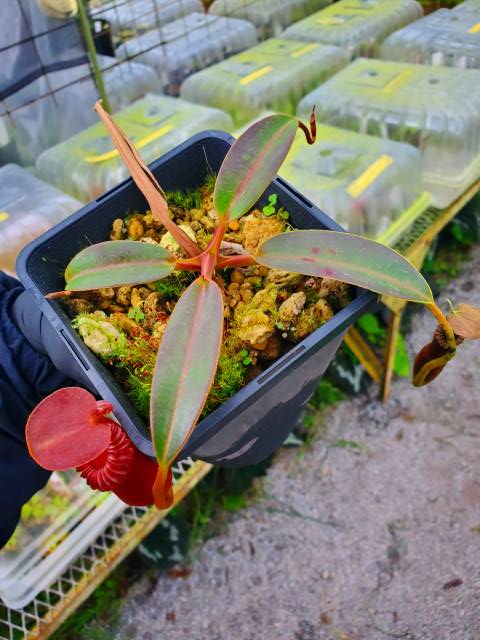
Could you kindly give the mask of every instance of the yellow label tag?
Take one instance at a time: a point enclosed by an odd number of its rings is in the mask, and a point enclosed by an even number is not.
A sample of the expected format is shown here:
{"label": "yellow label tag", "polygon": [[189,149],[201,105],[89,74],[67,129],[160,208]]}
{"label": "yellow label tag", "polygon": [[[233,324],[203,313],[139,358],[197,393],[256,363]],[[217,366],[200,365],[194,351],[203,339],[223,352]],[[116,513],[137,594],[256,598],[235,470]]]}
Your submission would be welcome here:
{"label": "yellow label tag", "polygon": [[358,198],[382,173],[394,162],[393,158],[387,155],[382,155],[373,163],[353,182],[348,186],[347,191],[353,198]]}
{"label": "yellow label tag", "polygon": [[5,221],[9,219],[9,217],[10,217],[8,213],[4,211],[0,211],[0,223]]}
{"label": "yellow label tag", "polygon": [[396,90],[400,86],[409,79],[413,72],[413,70],[407,69],[402,72],[391,80],[391,81],[386,84],[383,90],[385,92],[392,92]]}
{"label": "yellow label tag", "polygon": [[265,66],[243,77],[238,83],[243,86],[247,85],[269,73],[274,69],[270,66]]}
{"label": "yellow label tag", "polygon": [[315,22],[322,25],[327,26],[334,26],[342,24],[345,22],[345,18],[340,17],[340,16],[335,17],[331,16],[333,17],[322,17],[318,18]]}
{"label": "yellow label tag", "polygon": [[474,25],[468,30],[468,33],[474,34],[480,32],[480,22],[479,22]]}
{"label": "yellow label tag", "polygon": [[[141,149],[153,141],[169,133],[175,127],[171,125],[166,125],[146,136],[135,143],[136,148]],[[87,156],[84,158],[85,162],[95,164],[104,162],[115,158],[119,155],[117,150],[115,149],[102,154]]]}
{"label": "yellow label tag", "polygon": [[306,46],[292,53],[291,56],[293,58],[298,58],[318,48],[320,44],[316,44],[312,43],[312,44]]}

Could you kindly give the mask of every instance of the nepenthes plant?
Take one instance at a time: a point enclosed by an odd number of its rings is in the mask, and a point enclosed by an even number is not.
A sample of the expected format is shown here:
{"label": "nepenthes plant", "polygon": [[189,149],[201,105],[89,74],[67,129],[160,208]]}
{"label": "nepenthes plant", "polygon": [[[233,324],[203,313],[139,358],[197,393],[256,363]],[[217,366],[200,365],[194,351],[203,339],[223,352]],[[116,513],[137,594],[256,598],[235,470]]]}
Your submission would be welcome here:
{"label": "nepenthes plant", "polygon": [[[314,112],[308,127],[295,117],[281,114],[268,116],[254,124],[232,145],[221,166],[215,183],[213,201],[218,224],[207,247],[203,249],[172,220],[164,192],[133,146],[98,102],[95,107],[136,184],[145,197],[155,219],[164,226],[183,251],[184,256],[178,257],[159,245],[128,240],[105,241],[83,249],[69,263],[65,272],[65,291],[49,294],[50,298],[68,296],[73,292],[150,283],[167,277],[176,271],[196,272],[197,276],[176,303],[158,349],[151,390],[150,427],[157,465],[142,454],[123,469],[112,450],[113,426],[104,415],[112,409],[80,389],[62,390],[43,401],[32,414],[27,425],[27,439],[30,452],[38,463],[50,469],[77,466],[93,487],[102,488],[110,482],[124,500],[148,502],[149,497],[160,510],[169,507],[173,500],[171,466],[197,424],[215,375],[224,333],[224,303],[220,271],[256,265],[314,277],[330,278],[373,291],[380,295],[396,297],[422,304],[435,316],[438,328],[431,343],[422,349],[415,362],[413,384],[421,386],[433,380],[454,356],[461,340],[480,338],[480,311],[463,304],[448,319],[434,301],[429,285],[420,273],[400,254],[377,242],[345,232],[314,230],[288,231],[266,239],[254,254],[226,255],[222,250],[222,241],[229,225],[249,211],[271,183],[287,154],[299,129],[304,132],[307,143],[314,144],[316,136]],[[66,401],[70,406],[71,429],[59,434],[54,418]],[[129,470],[135,464],[148,470],[136,495],[127,485],[141,481]],[[125,444],[122,455],[131,461],[134,455]],[[94,427],[86,439],[84,432],[86,426]]]}

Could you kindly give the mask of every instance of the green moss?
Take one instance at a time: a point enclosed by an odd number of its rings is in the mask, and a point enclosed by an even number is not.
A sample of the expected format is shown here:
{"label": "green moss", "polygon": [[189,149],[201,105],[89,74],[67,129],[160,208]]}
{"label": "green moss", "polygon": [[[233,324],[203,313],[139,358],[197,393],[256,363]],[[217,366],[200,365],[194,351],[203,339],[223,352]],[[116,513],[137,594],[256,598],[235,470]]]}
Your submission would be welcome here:
{"label": "green moss", "polygon": [[216,375],[201,417],[203,418],[235,394],[244,385],[246,372],[245,366],[242,364],[241,357],[233,357],[229,354],[224,353],[220,356]]}
{"label": "green moss", "polygon": [[149,415],[150,391],[151,383],[141,379],[132,371],[128,371],[128,381],[127,379],[128,390],[127,394],[136,410],[143,419],[148,420]]}
{"label": "green moss", "polygon": [[157,291],[163,300],[177,300],[191,283],[195,276],[188,272],[183,271],[179,271],[163,279],[157,281],[154,283]]}
{"label": "green moss", "polygon": [[168,205],[171,206],[175,206],[187,210],[198,208],[201,208],[201,194],[199,189],[190,189],[185,191],[178,190],[166,193]]}
{"label": "green moss", "polygon": [[215,173],[211,172],[209,172],[206,177],[204,182],[204,186],[207,190],[208,191],[213,192],[214,190],[216,179],[217,177]]}

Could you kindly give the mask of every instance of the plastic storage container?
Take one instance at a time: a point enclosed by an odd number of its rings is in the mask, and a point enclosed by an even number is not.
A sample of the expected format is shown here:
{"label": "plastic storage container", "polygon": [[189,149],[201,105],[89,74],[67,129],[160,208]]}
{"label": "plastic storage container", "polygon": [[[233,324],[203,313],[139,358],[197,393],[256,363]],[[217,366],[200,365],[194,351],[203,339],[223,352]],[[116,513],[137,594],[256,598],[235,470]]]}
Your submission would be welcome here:
{"label": "plastic storage container", "polygon": [[[36,171],[42,178],[84,201],[97,197],[127,178],[129,174],[102,123],[98,123],[66,141],[42,153],[36,162]],[[146,161],[150,162],[198,132],[210,128],[230,130],[233,125],[229,115],[219,110],[188,103],[177,98],[149,95],[115,115],[115,120],[137,147]]]}
{"label": "plastic storage container", "polygon": [[[241,466],[253,463],[267,456],[280,446],[297,421],[305,404],[314,390],[351,324],[377,301],[374,294],[359,290],[356,298],[328,322],[275,362],[259,376],[198,424],[179,459],[192,454],[201,459],[227,466]],[[72,257],[85,245],[106,240],[114,219],[130,210],[146,210],[147,204],[130,179],[84,208],[64,224],[60,224],[25,249],[17,262],[19,276],[24,285],[32,291],[45,314],[87,374],[102,397],[113,404],[116,417],[139,449],[149,455],[153,453],[147,427],[140,418],[114,379],[71,327],[71,322],[59,302],[44,300],[45,293],[64,288],[63,270]],[[233,138],[225,134],[204,131],[151,165],[152,172],[166,191],[201,186],[210,171],[217,172]],[[260,202],[260,207],[267,202],[266,195],[276,192],[281,205],[289,211],[292,224],[299,228],[323,228],[339,230],[339,226],[285,183],[279,179],[273,182]],[[55,262],[50,261],[49,256],[55,256]]]}
{"label": "plastic storage container", "polygon": [[260,39],[279,36],[285,28],[293,23],[330,4],[333,0],[215,0],[209,10],[210,14],[221,15],[245,19],[255,24]]}
{"label": "plastic storage container", "polygon": [[284,34],[285,38],[336,45],[347,51],[353,56],[375,57],[378,51],[380,43],[392,32],[424,15],[421,5],[414,0],[342,0],[329,7],[320,11],[288,28]]}
{"label": "plastic storage container", "polygon": [[132,58],[154,68],[166,93],[178,95],[183,81],[191,74],[257,44],[256,30],[252,24],[244,20],[193,13],[182,19],[169,24],[160,30],[153,30],[126,42],[117,49],[117,55],[121,58]]}
{"label": "plastic storage container", "polygon": [[266,109],[294,114],[299,101],[303,96],[335,73],[349,62],[349,56],[339,48],[315,43],[308,44],[279,39],[270,39],[251,49],[191,76],[182,86],[181,96],[187,100],[226,109],[231,115],[238,127]]}
{"label": "plastic storage container", "polygon": [[306,144],[304,135],[300,132],[281,170],[281,175],[304,195],[350,232],[371,237],[386,244],[393,244],[428,207],[430,199],[429,194],[423,192],[421,179],[422,159],[420,151],[410,145],[387,141],[321,124],[317,126],[317,142],[313,145]]}
{"label": "plastic storage container", "polygon": [[96,9],[90,9],[90,15],[96,19],[103,19],[109,22],[113,34],[119,37],[139,35],[156,27],[160,27],[194,12],[203,12],[203,5],[201,0],[125,0],[106,4]]}
{"label": "plastic storage container", "polygon": [[[0,163],[14,162],[24,166],[33,165],[41,152],[56,144],[67,139],[87,127],[97,122],[98,118],[91,108],[99,96],[88,65],[82,65],[51,73],[35,81],[0,104]],[[160,82],[155,71],[146,65],[128,61],[121,62],[111,57],[99,56],[98,60],[102,68],[106,89],[113,111],[123,108],[148,93],[162,93]],[[1,130],[6,130],[8,137],[2,136]],[[12,111],[11,116],[7,115],[7,110]]]}
{"label": "plastic storage container", "polygon": [[451,67],[470,68],[480,68],[480,3],[476,17],[468,13],[458,13],[448,10],[439,10],[389,36],[382,45],[380,57],[387,60],[401,61],[419,64],[443,65]]}
{"label": "plastic storage container", "polygon": [[68,195],[43,182],[24,169],[14,164],[9,164],[0,168],[0,269],[14,272],[17,254],[26,244],[58,222],[80,208],[82,204]]}
{"label": "plastic storage container", "polygon": [[306,117],[315,103],[318,121],[359,132],[411,144],[419,148],[423,156],[423,187],[431,193],[434,206],[442,208],[452,203],[480,174],[480,72],[442,67],[431,67],[374,60],[358,59],[301,101],[298,112],[301,117]]}
{"label": "plastic storage container", "polygon": [[480,11],[480,0],[465,0],[459,4],[452,9],[457,13],[469,13],[478,16]]}

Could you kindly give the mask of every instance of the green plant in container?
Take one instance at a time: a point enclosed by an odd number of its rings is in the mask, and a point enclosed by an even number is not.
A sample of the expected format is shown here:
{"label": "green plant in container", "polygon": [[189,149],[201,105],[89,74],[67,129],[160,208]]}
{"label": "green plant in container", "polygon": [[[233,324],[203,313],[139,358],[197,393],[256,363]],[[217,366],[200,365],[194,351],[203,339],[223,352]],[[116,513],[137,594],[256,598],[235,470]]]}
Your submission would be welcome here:
{"label": "green plant in container", "polygon": [[[169,507],[173,500],[171,466],[192,432],[204,406],[217,369],[224,332],[224,301],[220,271],[255,265],[313,277],[329,278],[368,289],[381,295],[397,297],[425,305],[439,323],[435,338],[420,353],[415,363],[413,383],[419,386],[429,383],[455,355],[458,343],[464,338],[479,338],[480,311],[460,307],[454,318],[455,330],[435,302],[426,280],[404,257],[382,244],[348,233],[317,230],[288,231],[265,240],[254,254],[225,255],[222,251],[222,241],[229,226],[250,210],[262,195],[277,173],[293,142],[298,128],[304,132],[308,143],[313,144],[316,136],[314,113],[308,127],[293,116],[279,114],[266,117],[253,125],[234,143],[224,159],[215,183],[213,202],[218,223],[207,246],[202,250],[192,238],[171,219],[164,192],[133,146],[98,102],[96,108],[135,182],[147,200],[154,218],[163,225],[183,251],[184,256],[178,257],[160,245],[129,240],[113,240],[86,247],[71,260],[65,271],[66,291],[50,294],[50,298],[68,296],[72,293],[160,281],[177,271],[194,272],[196,276],[175,305],[159,345],[150,393],[150,429],[157,461],[154,480],[146,488],[148,494],[153,483],[151,500],[160,510]],[[47,398],[33,413],[27,426],[27,437],[31,454],[41,464],[62,464],[64,452],[75,447],[75,460],[83,466],[94,453],[101,457],[110,443],[104,417],[110,408],[104,403],[89,405],[80,389],[78,403],[82,402],[83,425],[88,424],[96,434],[89,442],[89,455],[80,451],[81,429],[72,428],[72,439],[52,431],[52,415],[61,408],[63,390],[56,395],[57,405]],[[72,416],[75,408],[75,389],[68,395]],[[274,207],[276,200],[271,198],[268,207]],[[127,481],[135,483],[136,477],[129,476]],[[56,447],[59,454],[56,459],[52,452]]]}

